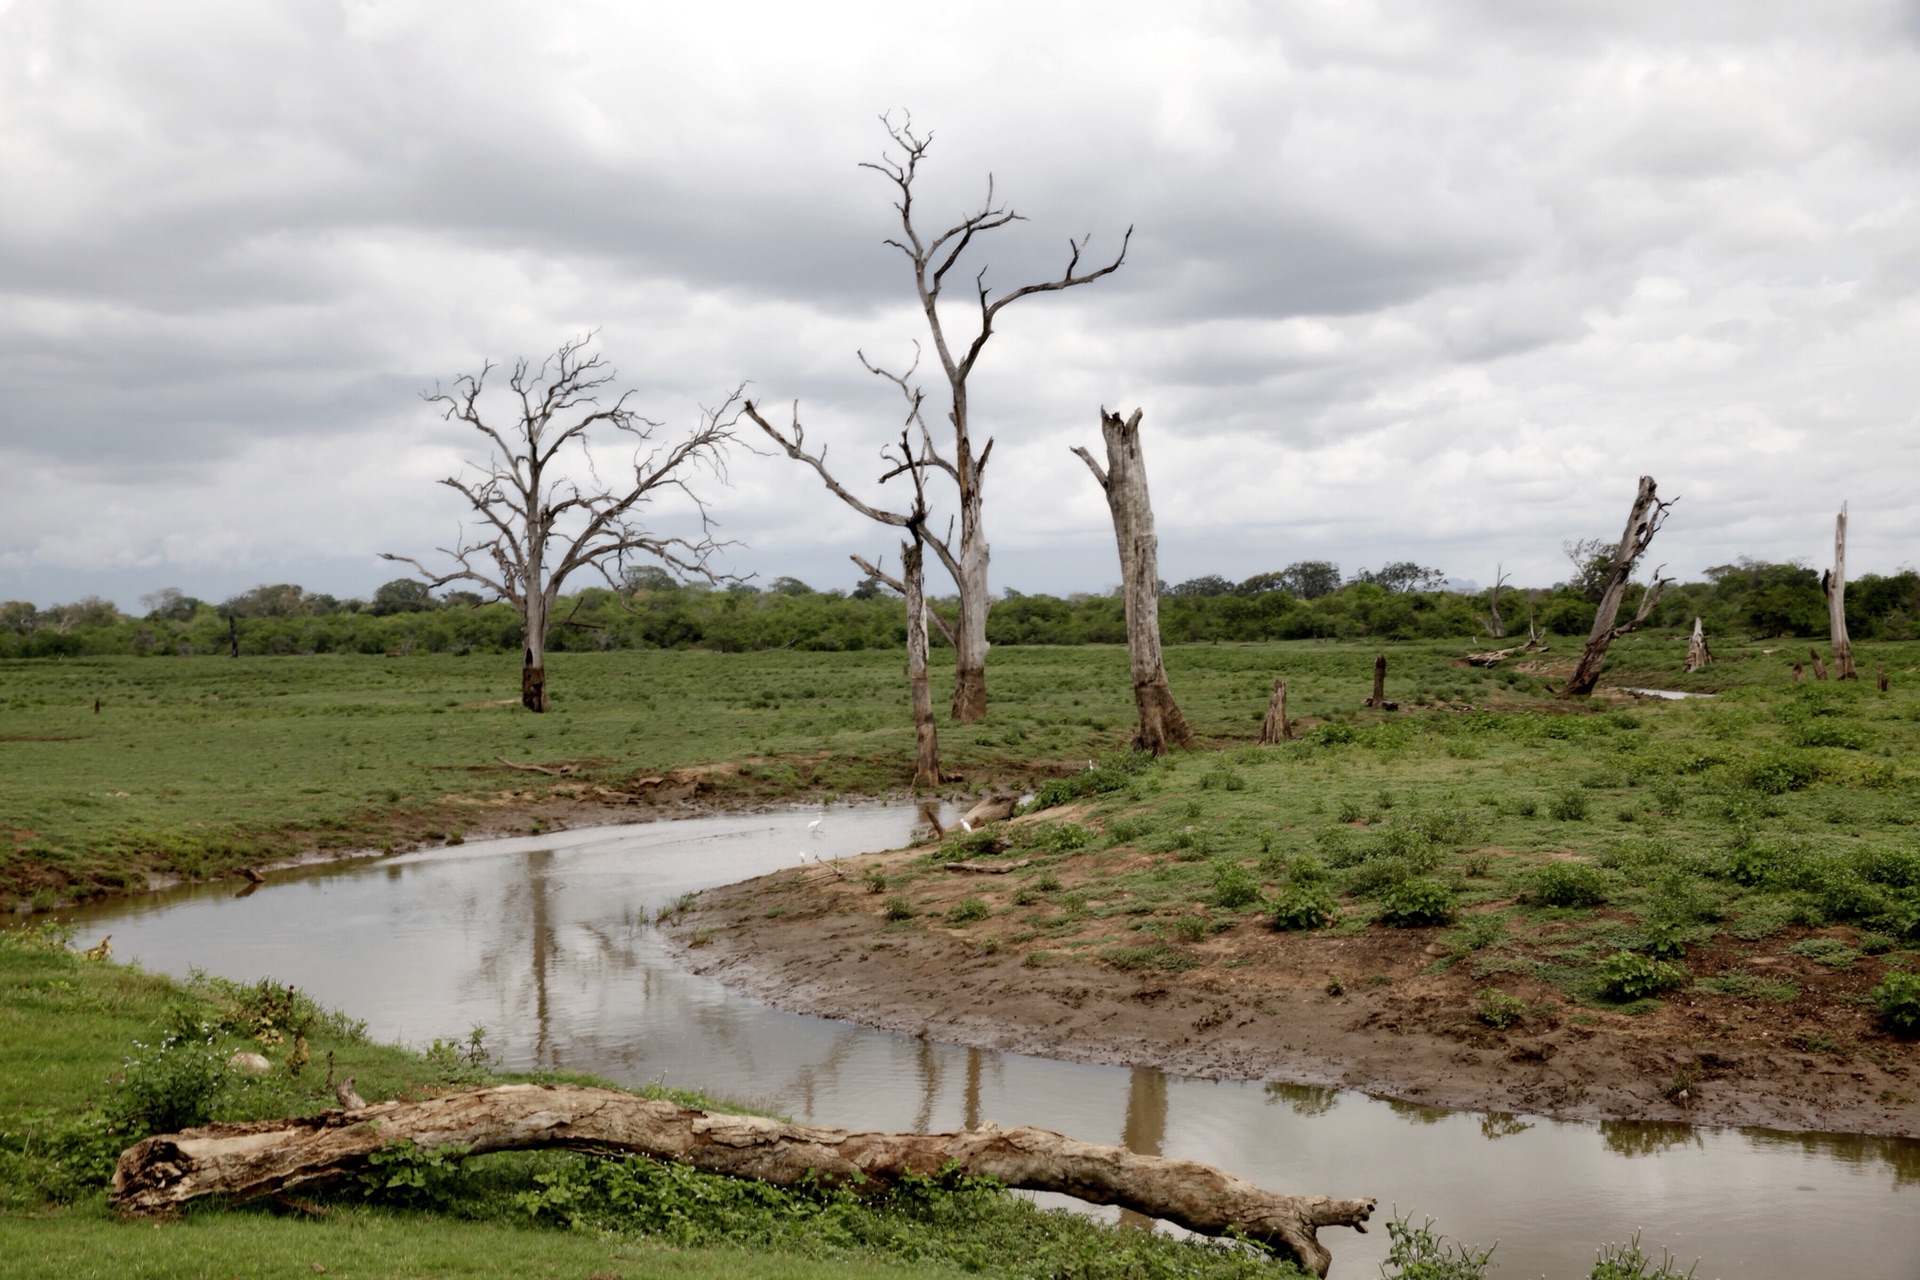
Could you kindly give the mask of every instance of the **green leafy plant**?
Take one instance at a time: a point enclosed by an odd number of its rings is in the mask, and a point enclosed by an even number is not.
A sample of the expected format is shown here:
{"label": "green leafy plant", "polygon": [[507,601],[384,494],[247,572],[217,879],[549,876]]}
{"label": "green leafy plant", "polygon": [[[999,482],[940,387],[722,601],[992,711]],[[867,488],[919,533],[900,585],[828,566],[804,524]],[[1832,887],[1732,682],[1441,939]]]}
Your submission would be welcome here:
{"label": "green leafy plant", "polygon": [[1237,910],[1258,904],[1263,897],[1260,885],[1251,872],[1240,862],[1229,859],[1222,859],[1215,862],[1213,869],[1213,885],[1209,900],[1214,906],[1228,910]]}
{"label": "green leafy plant", "polygon": [[1611,1000],[1628,1001],[1650,998],[1683,985],[1686,979],[1685,970],[1679,966],[1621,949],[1601,962],[1598,973],[1601,990]]}
{"label": "green leafy plant", "polygon": [[1270,923],[1275,930],[1288,931],[1305,931],[1319,929],[1331,923],[1338,916],[1338,904],[1333,895],[1317,882],[1291,885],[1277,900]]}
{"label": "green leafy plant", "polygon": [[1429,1218],[1419,1227],[1412,1227],[1409,1217],[1399,1217],[1386,1223],[1391,1246],[1380,1273],[1388,1280],[1482,1280],[1490,1269],[1493,1246],[1482,1250],[1453,1241],[1433,1230],[1433,1220]]}
{"label": "green leafy plant", "polygon": [[1475,995],[1475,1016],[1480,1022],[1497,1029],[1506,1029],[1524,1020],[1529,1011],[1529,1006],[1524,1001],[1493,988],[1482,988]]}
{"label": "green leafy plant", "polygon": [[959,925],[986,919],[991,915],[991,908],[985,900],[976,896],[970,896],[953,905],[947,912],[948,923]]}
{"label": "green leafy plant", "polygon": [[884,905],[885,917],[890,921],[899,922],[911,919],[916,915],[915,910],[905,897],[896,895],[886,898]]}
{"label": "green leafy plant", "polygon": [[1548,812],[1550,817],[1559,821],[1579,821],[1587,819],[1589,806],[1587,797],[1582,792],[1569,790],[1561,793],[1550,802]]}
{"label": "green leafy plant", "polygon": [[401,1141],[373,1153],[368,1157],[368,1167],[356,1176],[363,1196],[371,1200],[408,1208],[445,1209],[454,1199],[454,1187],[469,1147],[455,1143],[425,1149],[410,1141]]}
{"label": "green leafy plant", "polygon": [[171,1032],[154,1045],[135,1042],[134,1053],[127,1058],[109,1110],[116,1123],[128,1131],[142,1133],[170,1133],[209,1122],[227,1083],[226,1056],[217,1047],[212,1027],[203,1025],[192,1030]]}
{"label": "green leafy plant", "polygon": [[1882,1021],[1893,1034],[1905,1037],[1920,1037],[1920,973],[1897,970],[1888,973],[1882,982],[1869,992]]}
{"label": "green leafy plant", "polygon": [[1445,884],[1430,879],[1415,878],[1404,881],[1390,889],[1385,896],[1378,918],[1383,923],[1404,928],[1447,924],[1452,918],[1456,903],[1454,891]]}
{"label": "green leafy plant", "polygon": [[1608,884],[1606,875],[1600,868],[1584,861],[1555,861],[1541,867],[1532,876],[1531,894],[1536,901],[1549,906],[1573,908],[1584,908],[1602,905],[1608,900]]}

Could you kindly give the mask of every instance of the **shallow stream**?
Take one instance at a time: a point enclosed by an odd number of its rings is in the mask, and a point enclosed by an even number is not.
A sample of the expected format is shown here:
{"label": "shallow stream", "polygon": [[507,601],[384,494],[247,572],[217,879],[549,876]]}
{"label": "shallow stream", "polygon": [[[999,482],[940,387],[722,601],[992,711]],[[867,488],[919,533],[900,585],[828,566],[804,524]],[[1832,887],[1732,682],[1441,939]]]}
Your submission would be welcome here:
{"label": "shallow stream", "polygon": [[[1920,1141],[1630,1123],[1595,1124],[1425,1109],[1332,1090],[1181,1078],[1146,1069],[1093,1066],[945,1045],[777,1011],[677,968],[647,919],[679,895],[798,864],[798,854],[832,857],[904,844],[915,816],[907,805],[722,816],[474,843],[379,860],[284,871],[242,898],[228,882],[110,902],[76,914],[83,946],[110,932],[116,957],[182,977],[193,967],[240,980],[274,976],[366,1020],[374,1036],[420,1044],[482,1025],[507,1068],[569,1067],[633,1084],[654,1079],[756,1102],[807,1122],[872,1129],[947,1129],[991,1119],[1223,1166],[1274,1190],[1368,1196],[1469,1242],[1497,1242],[1495,1278],[1585,1277],[1596,1245],[1642,1232],[1643,1246],[1700,1262],[1697,1276],[1767,1280],[1920,1278]],[[1328,1230],[1336,1280],[1377,1275],[1386,1234]]]}

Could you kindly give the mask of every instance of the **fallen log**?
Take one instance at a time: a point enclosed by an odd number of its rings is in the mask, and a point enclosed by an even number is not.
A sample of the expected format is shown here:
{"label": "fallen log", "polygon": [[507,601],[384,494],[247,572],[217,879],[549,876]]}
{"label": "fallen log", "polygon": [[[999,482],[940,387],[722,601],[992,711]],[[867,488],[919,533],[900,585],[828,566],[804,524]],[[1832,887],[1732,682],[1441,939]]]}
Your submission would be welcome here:
{"label": "fallen log", "polygon": [[1324,1277],[1332,1257],[1316,1236],[1318,1227],[1349,1226],[1363,1232],[1376,1201],[1271,1193],[1229,1173],[1196,1162],[1141,1155],[1028,1127],[1001,1130],[990,1123],[967,1131],[932,1134],[861,1133],[703,1111],[608,1089],[541,1085],[509,1085],[412,1102],[393,1102],[293,1119],[224,1123],[148,1138],[122,1152],[113,1178],[111,1200],[125,1214],[166,1213],[207,1194],[246,1199],[336,1180],[366,1167],[373,1152],[404,1141],[429,1149],[458,1144],[472,1154],[546,1148],[643,1155],[683,1163],[706,1172],[791,1186],[811,1177],[837,1184],[887,1180],[905,1173],[929,1176],[951,1165],[966,1174],[992,1177],[1010,1188],[1059,1192],[1098,1204],[1115,1204],[1210,1236],[1238,1232],[1285,1254]]}
{"label": "fallen log", "polygon": [[565,776],[576,771],[576,765],[547,766],[531,763],[517,763],[497,754],[496,760],[502,765],[510,769],[526,772],[531,772],[549,776]]}
{"label": "fallen log", "polygon": [[943,864],[945,870],[953,872],[994,875],[1004,874],[1032,865],[1032,858],[1023,858],[1016,861],[1005,863],[987,863],[975,861],[950,861]]}

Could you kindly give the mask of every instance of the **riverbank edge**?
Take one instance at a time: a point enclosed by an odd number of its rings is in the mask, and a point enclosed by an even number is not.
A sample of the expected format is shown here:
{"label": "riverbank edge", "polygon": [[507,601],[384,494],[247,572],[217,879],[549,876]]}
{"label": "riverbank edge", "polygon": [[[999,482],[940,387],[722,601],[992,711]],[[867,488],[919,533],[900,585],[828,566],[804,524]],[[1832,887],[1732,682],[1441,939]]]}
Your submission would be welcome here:
{"label": "riverbank edge", "polygon": [[882,910],[849,908],[845,896],[869,866],[885,868],[915,855],[898,850],[842,859],[832,872],[786,870],[710,890],[665,925],[669,951],[684,968],[786,1012],[834,1019],[942,1043],[1096,1064],[1152,1068],[1191,1077],[1342,1089],[1413,1106],[1589,1122],[1619,1121],[1920,1140],[1920,1081],[1908,1064],[1818,1059],[1789,1048],[1661,1043],[1635,1034],[1630,1020],[1590,1027],[1569,1020],[1547,1029],[1445,1036],[1417,1026],[1419,995],[1387,986],[1328,992],[1319,974],[1206,969],[1143,974],[1057,957],[1035,968],[1018,955],[985,954],[964,939],[935,930],[890,928]]}

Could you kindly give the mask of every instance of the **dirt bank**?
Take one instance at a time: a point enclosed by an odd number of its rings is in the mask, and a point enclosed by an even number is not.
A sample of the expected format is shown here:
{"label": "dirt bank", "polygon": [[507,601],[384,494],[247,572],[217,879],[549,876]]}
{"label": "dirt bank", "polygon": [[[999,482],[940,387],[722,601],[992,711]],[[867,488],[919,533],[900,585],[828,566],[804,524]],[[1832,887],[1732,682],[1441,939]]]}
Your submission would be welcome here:
{"label": "dirt bank", "polygon": [[[1486,986],[1459,967],[1438,967],[1437,929],[1370,929],[1349,937],[1279,932],[1243,923],[1183,951],[1184,969],[1125,969],[1104,960],[1007,943],[996,919],[951,923],[944,903],[992,889],[1005,878],[952,874],[935,900],[921,897],[911,920],[889,920],[884,898],[863,877],[905,868],[916,854],[902,851],[781,873],[708,893],[671,926],[686,965],[775,1006],[947,1042],[1084,1061],[1154,1066],[1186,1075],[1338,1086],[1416,1104],[1564,1117],[1761,1126],[1786,1129],[1920,1137],[1920,1046],[1878,1032],[1861,996],[1872,977],[1792,958],[1757,957],[1765,972],[1798,983],[1804,994],[1787,1006],[1681,992],[1639,1016],[1577,1005],[1546,984],[1504,979],[1501,986],[1527,1010],[1505,1029],[1487,1025],[1477,993]],[[1711,946],[1691,953],[1688,964],[1700,978],[1756,964],[1753,955]]]}

